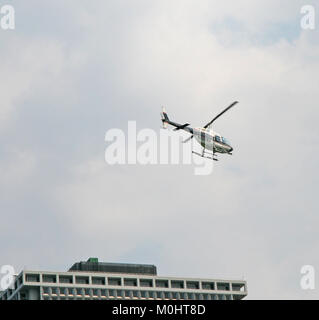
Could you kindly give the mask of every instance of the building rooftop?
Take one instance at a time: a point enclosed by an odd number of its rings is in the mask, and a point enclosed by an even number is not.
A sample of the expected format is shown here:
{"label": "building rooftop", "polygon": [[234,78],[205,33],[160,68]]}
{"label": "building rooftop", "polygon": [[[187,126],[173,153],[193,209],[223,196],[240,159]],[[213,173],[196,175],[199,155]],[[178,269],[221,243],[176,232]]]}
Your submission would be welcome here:
{"label": "building rooftop", "polygon": [[83,261],[74,263],[68,271],[74,271],[93,272],[114,273],[133,274],[146,275],[150,275],[157,276],[157,270],[155,265],[141,264],[114,263],[104,262],[99,262],[97,258],[90,258],[86,261]]}
{"label": "building rooftop", "polygon": [[42,271],[23,270],[15,277],[11,287],[0,293],[0,300],[72,300],[95,299],[99,300],[120,299],[156,299],[165,300],[169,299],[178,300],[241,300],[247,296],[247,284],[245,280],[231,280],[219,279],[172,277],[158,276],[154,265],[99,262],[97,258],[89,258],[87,261],[77,262],[67,271],[62,272]]}

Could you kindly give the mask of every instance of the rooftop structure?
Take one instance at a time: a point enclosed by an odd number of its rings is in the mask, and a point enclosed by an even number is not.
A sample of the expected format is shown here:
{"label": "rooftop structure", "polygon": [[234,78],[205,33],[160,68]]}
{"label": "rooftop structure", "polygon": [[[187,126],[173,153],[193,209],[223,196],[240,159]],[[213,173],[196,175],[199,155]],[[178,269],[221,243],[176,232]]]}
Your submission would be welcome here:
{"label": "rooftop structure", "polygon": [[71,271],[95,272],[114,273],[138,274],[145,275],[157,275],[156,266],[152,265],[138,264],[113,263],[99,262],[98,258],[90,258],[85,262],[77,262],[68,270]]}
{"label": "rooftop structure", "polygon": [[88,299],[93,300],[119,299],[164,300],[239,300],[247,296],[247,283],[243,280],[231,280],[170,277],[164,277],[156,275],[156,267],[152,265],[106,263],[99,262],[90,258],[87,262],[80,262],[76,263],[66,272],[55,272],[24,270],[16,277],[12,287],[0,293],[0,300],[84,300]]}

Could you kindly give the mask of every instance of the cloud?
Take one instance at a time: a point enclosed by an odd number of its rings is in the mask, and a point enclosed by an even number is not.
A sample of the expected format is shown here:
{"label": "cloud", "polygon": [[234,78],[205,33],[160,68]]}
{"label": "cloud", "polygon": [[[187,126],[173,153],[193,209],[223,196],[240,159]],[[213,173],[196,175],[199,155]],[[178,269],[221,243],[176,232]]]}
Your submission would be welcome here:
{"label": "cloud", "polygon": [[[318,223],[315,200],[318,181],[317,170],[318,156],[317,102],[318,52],[317,30],[309,32],[299,30],[301,1],[287,1],[285,6],[275,1],[254,2],[180,1],[145,2],[111,1],[92,4],[70,1],[65,7],[60,0],[50,4],[31,1],[26,4],[15,3],[17,28],[12,34],[5,34],[5,42],[0,52],[4,67],[1,83],[3,90],[1,118],[1,197],[1,264],[12,263],[18,271],[22,266],[64,270],[75,261],[98,255],[101,260],[156,263],[161,275],[233,278],[247,277],[250,298],[309,298],[315,297],[299,288],[300,268],[305,264],[319,265],[316,253],[319,240],[315,227]],[[108,166],[104,161],[105,131],[114,127],[126,130],[128,120],[137,120],[138,128],[160,129],[159,113],[161,104],[166,105],[170,117],[179,121],[190,121],[193,126],[201,126],[235,99],[241,103],[217,122],[214,129],[230,139],[235,150],[232,157],[221,156],[211,176],[193,176],[193,166]],[[30,13],[40,16],[37,20],[30,19]]]}

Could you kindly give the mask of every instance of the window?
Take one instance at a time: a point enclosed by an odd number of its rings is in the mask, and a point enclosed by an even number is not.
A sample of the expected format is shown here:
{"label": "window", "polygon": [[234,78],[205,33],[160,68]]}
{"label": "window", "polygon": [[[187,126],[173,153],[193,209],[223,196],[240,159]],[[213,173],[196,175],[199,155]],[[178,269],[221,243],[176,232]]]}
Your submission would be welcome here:
{"label": "window", "polygon": [[76,279],[76,283],[79,284],[89,284],[89,277],[79,276],[77,276]]}
{"label": "window", "polygon": [[93,289],[93,296],[99,296],[99,289]]}
{"label": "window", "polygon": [[215,136],[215,141],[220,142],[221,142],[221,140],[219,136]]}
{"label": "window", "polygon": [[229,291],[230,289],[230,284],[228,283],[217,283],[217,288],[218,290]]}
{"label": "window", "polygon": [[52,294],[57,295],[58,291],[56,287],[52,287],[51,290]]}
{"label": "window", "polygon": [[199,282],[195,281],[187,281],[186,284],[187,289],[199,289]]}
{"label": "window", "polygon": [[43,275],[42,277],[42,281],[45,282],[52,283],[56,283],[56,275]]}
{"label": "window", "polygon": [[178,299],[178,293],[177,292],[173,292],[172,295],[172,299]]}
{"label": "window", "polygon": [[180,280],[172,280],[171,283],[171,287],[174,288],[184,288],[184,281]]}
{"label": "window", "polygon": [[117,292],[117,298],[121,298],[119,299],[123,298],[123,291],[121,290],[116,290]]}
{"label": "window", "polygon": [[202,282],[202,289],[205,290],[214,290],[214,283],[212,282]]}
{"label": "window", "polygon": [[121,286],[121,278],[108,278],[108,284],[111,286]]}
{"label": "window", "polygon": [[65,295],[66,293],[66,288],[59,288],[60,294],[61,295]]}
{"label": "window", "polygon": [[162,299],[163,298],[162,293],[163,292],[156,292],[157,299]]}
{"label": "window", "polygon": [[194,300],[194,294],[192,293],[188,293],[187,295],[187,299],[190,300]]}
{"label": "window", "polygon": [[139,296],[138,295],[138,291],[134,290],[133,292],[133,296],[134,298],[138,298]]}
{"label": "window", "polygon": [[43,287],[43,293],[45,294],[49,294],[49,287]]}
{"label": "window", "polygon": [[239,284],[233,283],[232,286],[232,290],[235,291],[243,291],[244,289],[244,284]]}
{"label": "window", "polygon": [[146,298],[146,291],[141,291],[141,298]]}
{"label": "window", "polygon": [[167,288],[168,288],[168,280],[158,280],[154,281],[156,282],[156,287]]}
{"label": "window", "polygon": [[151,279],[140,279],[140,286],[143,287],[153,287],[153,280]]}
{"label": "window", "polygon": [[68,288],[68,295],[73,295],[74,293],[74,289],[72,288]]}
{"label": "window", "polygon": [[164,292],[164,298],[166,299],[170,299],[171,297],[170,292]]}
{"label": "window", "polygon": [[29,282],[40,282],[40,279],[39,274],[26,274],[26,281]]}
{"label": "window", "polygon": [[130,291],[129,290],[125,290],[125,297],[128,298],[130,297]]}
{"label": "window", "polygon": [[230,146],[230,143],[226,138],[222,137],[222,141],[225,145],[226,144]]}
{"label": "window", "polygon": [[111,289],[110,291],[109,289],[109,296],[110,298],[114,298],[115,294],[115,290]]}
{"label": "window", "polygon": [[76,288],[78,289],[74,289],[76,290],[76,294],[82,296],[83,292],[82,288]]}
{"label": "window", "polygon": [[136,288],[137,284],[137,279],[131,278],[125,278],[124,281],[124,286],[135,286]]}
{"label": "window", "polygon": [[154,299],[155,293],[152,291],[149,292],[149,297],[150,299]]}
{"label": "window", "polygon": [[101,277],[92,277],[92,284],[99,285],[105,285],[105,278]]}
{"label": "window", "polygon": [[101,295],[102,297],[106,297],[106,290],[104,289],[101,290]]}
{"label": "window", "polygon": [[59,278],[59,282],[62,283],[73,283],[73,277],[71,276],[64,275],[66,276],[64,276],[60,275]]}
{"label": "window", "polygon": [[187,299],[187,294],[183,292],[181,293],[180,294],[180,299],[184,300]]}

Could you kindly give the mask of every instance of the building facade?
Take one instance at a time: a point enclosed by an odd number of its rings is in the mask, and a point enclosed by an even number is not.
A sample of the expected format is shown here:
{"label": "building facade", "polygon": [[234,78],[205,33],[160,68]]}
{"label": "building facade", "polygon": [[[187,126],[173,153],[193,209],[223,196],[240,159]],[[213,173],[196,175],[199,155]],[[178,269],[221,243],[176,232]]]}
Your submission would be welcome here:
{"label": "building facade", "polygon": [[12,286],[0,294],[0,300],[98,300],[121,299],[162,300],[240,300],[247,296],[247,285],[246,281],[240,280],[227,280],[169,277],[157,276],[156,267],[152,265],[147,265],[104,263],[98,262],[96,258],[91,258],[86,262],[79,262],[75,264],[66,272],[54,272],[23,270],[20,274],[16,276]]}

